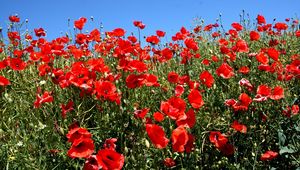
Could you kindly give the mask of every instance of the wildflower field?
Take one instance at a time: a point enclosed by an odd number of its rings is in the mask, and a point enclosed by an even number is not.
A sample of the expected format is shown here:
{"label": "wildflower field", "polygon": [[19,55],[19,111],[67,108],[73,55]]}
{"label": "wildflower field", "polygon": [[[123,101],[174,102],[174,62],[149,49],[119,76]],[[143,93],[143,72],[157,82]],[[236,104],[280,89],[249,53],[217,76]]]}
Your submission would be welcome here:
{"label": "wildflower field", "polygon": [[75,30],[52,40],[47,39],[44,27],[26,31],[23,26],[28,23],[19,16],[8,16],[9,26],[7,32],[0,29],[0,169],[83,169],[87,170],[136,169],[300,169],[300,39],[299,20],[290,17],[283,21],[267,21],[262,14],[253,19],[247,19],[242,16],[239,21],[231,24],[230,29],[225,30],[221,20],[211,24],[200,22],[195,25],[193,29],[182,28],[174,35],[169,35],[170,42],[165,41],[166,33],[162,30],[158,30],[151,35],[143,35],[143,29],[148,26],[141,21],[133,21],[132,27],[136,27],[136,33],[131,34],[120,27],[107,32],[97,28],[87,33],[82,31],[86,23],[91,21],[84,17],[69,22]]}

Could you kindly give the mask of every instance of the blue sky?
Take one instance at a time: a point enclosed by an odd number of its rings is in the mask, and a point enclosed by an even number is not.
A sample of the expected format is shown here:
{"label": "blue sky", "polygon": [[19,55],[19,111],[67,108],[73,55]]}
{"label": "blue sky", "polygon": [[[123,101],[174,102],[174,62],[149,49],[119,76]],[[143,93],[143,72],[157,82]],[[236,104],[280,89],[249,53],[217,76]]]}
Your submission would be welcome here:
{"label": "blue sky", "polygon": [[169,38],[183,26],[190,29],[193,25],[193,19],[197,17],[204,19],[206,24],[213,23],[219,17],[219,13],[222,13],[222,19],[225,26],[229,27],[232,22],[239,21],[239,16],[244,8],[254,22],[257,14],[261,14],[265,16],[268,22],[272,22],[273,18],[277,18],[277,21],[282,21],[286,18],[290,17],[299,18],[300,4],[300,0],[208,0],[148,0],[144,1],[140,0],[109,0],[105,1],[97,0],[74,0],[70,1],[64,0],[5,0],[0,3],[0,27],[6,28],[8,23],[8,15],[18,14],[22,20],[29,19],[28,28],[30,29],[42,27],[47,31],[47,38],[50,39],[60,36],[62,32],[68,31],[68,18],[71,18],[71,29],[73,26],[73,21],[83,16],[89,19],[92,15],[94,18],[94,22],[88,21],[84,29],[90,31],[94,28],[99,27],[101,21],[104,27],[103,30],[109,31],[115,28],[120,27],[125,29],[128,36],[132,31],[137,36],[137,32],[132,23],[135,20],[141,20],[146,26],[142,34],[147,35],[155,34],[156,29],[166,31]]}

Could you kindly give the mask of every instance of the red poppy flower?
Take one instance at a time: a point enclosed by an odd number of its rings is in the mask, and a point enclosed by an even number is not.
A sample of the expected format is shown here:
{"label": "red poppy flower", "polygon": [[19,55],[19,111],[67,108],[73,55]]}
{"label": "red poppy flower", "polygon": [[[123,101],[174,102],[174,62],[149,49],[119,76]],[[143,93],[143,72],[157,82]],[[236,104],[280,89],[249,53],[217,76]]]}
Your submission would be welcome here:
{"label": "red poppy flower", "polygon": [[269,48],[267,52],[269,57],[271,57],[274,61],[278,61],[279,54],[279,50],[278,52],[275,48]]}
{"label": "red poppy flower", "polygon": [[149,111],[151,109],[146,108],[145,109],[139,110],[135,110],[134,113],[135,118],[137,118],[144,119],[144,118]]}
{"label": "red poppy flower", "polygon": [[177,85],[175,88],[175,96],[180,97],[184,92],[184,87],[181,85]]}
{"label": "red poppy flower", "polygon": [[300,37],[300,30],[297,30],[295,33],[296,38],[297,37]]}
{"label": "red poppy flower", "polygon": [[90,132],[89,133],[87,129],[79,127],[74,127],[76,128],[71,128],[66,136],[68,138],[68,142],[69,142],[73,143],[76,139],[83,138],[91,138],[92,134]]}
{"label": "red poppy flower", "polygon": [[295,60],[290,64],[287,65],[286,68],[287,71],[295,75],[299,75],[300,73],[300,60],[296,60],[298,59]]}
{"label": "red poppy flower", "polygon": [[48,74],[49,73],[51,73],[51,67],[47,64],[41,64],[38,66],[39,76],[44,76]]}
{"label": "red poppy flower", "polygon": [[134,26],[137,27],[143,22],[140,21],[133,21]]}
{"label": "red poppy flower", "polygon": [[186,64],[188,60],[189,60],[194,57],[195,59],[197,54],[193,54],[188,48],[184,48],[182,52],[181,50],[180,56],[182,57],[181,64]]}
{"label": "red poppy flower", "polygon": [[[74,78],[73,74],[72,73],[68,72],[65,76],[63,70],[58,68],[56,69],[57,68],[52,68],[47,64],[44,65],[39,67],[40,74],[44,76],[45,74],[52,75],[51,77],[53,82],[56,84],[61,83],[62,81],[66,81],[70,84],[72,83],[68,81],[70,80],[68,79]],[[72,76],[70,75],[72,74]],[[66,80],[67,78],[68,80]]]}
{"label": "red poppy flower", "polygon": [[16,16],[9,16],[9,20],[12,22],[20,22],[20,18],[19,17],[15,15]]}
{"label": "red poppy flower", "polygon": [[201,63],[207,66],[211,65],[210,64],[210,60],[206,59],[203,59]]}
{"label": "red poppy flower", "polygon": [[204,27],[204,31],[211,31],[211,30],[213,27],[213,25],[211,24],[209,24]]}
{"label": "red poppy flower", "polygon": [[186,64],[188,60],[190,60],[193,56],[194,55],[190,52],[192,51],[187,48],[183,48],[183,49],[180,53],[181,59],[182,57],[181,64]]}
{"label": "red poppy flower", "polygon": [[217,56],[213,55],[212,57],[211,55],[211,60],[214,62],[218,62],[219,60],[219,58]]}
{"label": "red poppy flower", "polygon": [[37,28],[39,29],[34,29],[35,34],[37,37],[46,36],[46,34],[43,28]]}
{"label": "red poppy flower", "polygon": [[218,131],[211,131],[210,134],[209,138],[210,142],[214,144],[217,148],[220,148],[225,145],[228,141],[228,139],[222,134]]}
{"label": "red poppy flower", "polygon": [[23,50],[19,50],[15,49],[17,50],[13,50],[13,54],[14,56],[19,58],[22,57],[22,56],[24,52]]}
{"label": "red poppy flower", "polygon": [[181,34],[185,36],[189,34],[189,32],[185,27],[181,27],[180,32]]}
{"label": "red poppy flower", "polygon": [[199,33],[202,29],[202,26],[198,26],[200,25],[196,26],[193,30],[195,33]]}
{"label": "red poppy flower", "polygon": [[222,35],[218,32],[214,32],[210,35],[214,38],[221,36]]}
{"label": "red poppy flower", "polygon": [[268,64],[269,62],[269,60],[267,56],[263,54],[265,53],[263,52],[261,52],[257,55],[256,56],[257,61],[263,64]]}
{"label": "red poppy flower", "polygon": [[43,95],[41,96],[38,94],[37,93],[36,99],[34,103],[34,108],[38,108],[42,105],[41,104],[45,103],[49,103],[53,101],[53,97],[51,96],[51,92],[45,91]]}
{"label": "red poppy flower", "polygon": [[0,86],[5,86],[10,85],[10,81],[6,78],[0,75]]}
{"label": "red poppy flower", "polygon": [[106,149],[108,149],[115,150],[116,146],[115,142],[117,142],[117,139],[115,138],[108,138],[110,139],[106,139],[104,145],[102,146]]}
{"label": "red poppy flower", "polygon": [[172,40],[174,41],[183,40],[185,36],[183,34],[179,32],[178,32],[174,35],[176,36],[172,36]]}
{"label": "red poppy flower", "polygon": [[96,155],[92,155],[88,157],[84,165],[83,170],[99,170],[100,168],[99,163],[98,165],[98,161]]}
{"label": "red poppy flower", "polygon": [[188,134],[184,126],[181,126],[177,127],[177,128],[173,130],[171,137],[172,143],[172,147],[174,152],[184,152],[185,148],[186,143],[187,145],[188,139]]}
{"label": "red poppy flower", "polygon": [[250,71],[249,67],[245,66],[241,66],[239,69],[239,73],[246,74],[248,74]]}
{"label": "red poppy flower", "polygon": [[230,107],[235,105],[237,102],[236,100],[232,99],[227,99],[227,101],[226,99],[224,103],[225,105]]}
{"label": "red poppy flower", "polygon": [[251,31],[250,34],[250,40],[253,41],[258,41],[260,38],[260,34],[259,33],[255,31]]}
{"label": "red poppy flower", "polygon": [[230,61],[235,61],[236,59],[236,53],[232,51],[226,55],[228,56],[226,57],[229,57]]}
{"label": "red poppy flower", "polygon": [[212,131],[211,133],[210,131],[210,135],[209,138],[210,142],[214,144],[225,156],[229,156],[233,154],[234,152],[234,146],[228,143],[227,144],[228,140],[224,135],[223,135],[219,132]]}
{"label": "red poppy flower", "polygon": [[265,20],[264,16],[260,15],[258,15],[256,19],[257,19],[257,22],[259,25],[266,24],[266,20]]}
{"label": "red poppy flower", "polygon": [[162,112],[169,116],[170,118],[174,120],[178,120],[179,119],[186,115],[184,113],[186,108],[186,104],[184,100],[178,97],[172,97],[167,101],[162,101],[161,104],[160,108]]}
{"label": "red poppy flower", "polygon": [[90,37],[91,37],[93,41],[100,42],[101,40],[101,34],[99,30],[97,29],[95,29],[90,32]]}
{"label": "red poppy flower", "polygon": [[182,125],[190,127],[188,128],[193,128],[196,122],[196,118],[195,113],[193,109],[189,109],[186,114],[186,117],[182,119],[177,120],[176,122],[177,126],[181,126]]}
{"label": "red poppy flower", "polygon": [[299,105],[292,105],[291,112],[293,115],[297,115],[299,112]]}
{"label": "red poppy flower", "polygon": [[230,29],[228,32],[229,36],[230,35],[232,39],[231,41],[233,41],[234,38],[238,38],[238,32],[236,30]]}
{"label": "red poppy flower", "polygon": [[34,62],[35,62],[39,61],[42,56],[42,53],[40,52],[31,52],[30,55],[30,60]]}
{"label": "red poppy flower", "polygon": [[176,164],[177,163],[173,160],[175,159],[170,158],[166,158],[163,162],[164,165],[169,168],[174,167]]}
{"label": "red poppy flower", "polygon": [[266,85],[263,84],[263,85],[258,86],[257,91],[257,93],[254,99],[252,100],[256,101],[260,101],[259,102],[267,100],[270,95],[271,95],[271,91],[272,89]]}
{"label": "red poppy flower", "polygon": [[199,48],[197,42],[194,42],[196,41],[192,38],[187,38],[184,42],[187,48],[194,50],[192,51],[197,51]]}
{"label": "red poppy flower", "polygon": [[282,112],[283,115],[289,118],[291,117],[291,107],[290,106],[286,106],[286,110],[285,108]]}
{"label": "red poppy flower", "polygon": [[123,155],[119,153],[114,150],[108,149],[101,149],[103,150],[99,150],[96,156],[98,161],[99,166],[102,167],[103,170],[118,170],[122,169],[122,168],[124,164],[124,157]]}
{"label": "red poppy flower", "polygon": [[9,64],[9,59],[5,59],[1,61],[0,62],[0,70],[5,69]]}
{"label": "red poppy flower", "polygon": [[[15,32],[8,32],[7,35],[8,33],[8,37],[11,41],[20,40],[21,38],[19,34],[20,33],[13,31]],[[16,45],[18,44],[13,44]]]}
{"label": "red poppy flower", "polygon": [[202,72],[199,76],[200,81],[209,88],[211,88],[214,83],[214,79],[212,75],[207,71],[206,70]]}
{"label": "red poppy flower", "polygon": [[146,25],[142,23],[143,24],[139,25],[139,27],[140,29],[144,29]]}
{"label": "red poppy flower", "polygon": [[168,145],[169,139],[166,138],[164,130],[159,126],[155,124],[146,124],[146,131],[151,141],[154,145],[157,148],[161,149],[165,148]]}
{"label": "red poppy flower", "polygon": [[145,86],[151,86],[158,87],[161,85],[158,83],[158,79],[156,75],[150,74],[145,74],[146,77],[144,82],[143,82]]}
{"label": "red poppy flower", "polygon": [[241,132],[242,133],[246,133],[247,131],[247,127],[244,125],[239,123],[238,121],[234,120],[234,121],[231,126],[231,127],[237,131]]}
{"label": "red poppy flower", "polygon": [[100,81],[102,80],[94,82],[94,86],[95,86],[94,90],[98,99],[102,97],[111,101],[113,101],[117,102],[120,97],[118,93],[117,94],[117,89],[115,85],[109,81]]}
{"label": "red poppy flower", "polygon": [[61,106],[60,106],[62,111],[61,114],[63,118],[66,118],[66,113],[73,110],[74,109],[73,106],[74,104],[72,100],[71,100],[65,105],[66,104],[61,104]]}
{"label": "red poppy flower", "polygon": [[139,27],[137,28],[144,29],[145,28],[145,24],[144,24],[140,21],[134,21],[133,23],[135,27]]}
{"label": "red poppy flower", "polygon": [[271,160],[277,157],[278,156],[278,152],[274,152],[274,151],[269,150],[267,151],[263,154],[261,155],[260,160],[265,161]]}
{"label": "red poppy flower", "polygon": [[139,75],[131,74],[129,75],[128,75],[125,81],[126,81],[126,86],[131,89],[138,87],[139,87],[143,86],[146,82],[145,83],[147,76],[143,74]]}
{"label": "red poppy flower", "polygon": [[239,85],[242,86],[246,87],[248,89],[246,90],[252,91],[254,88],[252,84],[251,85],[250,81],[244,78],[243,78],[239,81]]}
{"label": "red poppy flower", "polygon": [[198,109],[202,106],[204,105],[204,101],[203,100],[201,94],[198,90],[194,89],[193,88],[188,96],[189,103],[191,104],[193,108]]}
{"label": "red poppy flower", "polygon": [[117,28],[112,31],[114,36],[119,37],[121,37],[125,35],[125,30],[121,28]]}
{"label": "red poppy flower", "polygon": [[94,151],[94,143],[92,139],[88,138],[79,138],[74,141],[71,147],[68,151],[68,156],[72,158],[88,158]]}
{"label": "red poppy flower", "polygon": [[159,112],[155,112],[153,115],[153,116],[155,120],[155,121],[160,122],[164,120],[164,115],[163,114]]}
{"label": "red poppy flower", "polygon": [[106,65],[105,66],[104,59],[102,58],[89,58],[91,59],[87,60],[86,64],[87,64],[88,69],[90,69],[90,70],[102,73],[106,73],[110,72],[110,68]]}
{"label": "red poppy flower", "polygon": [[82,30],[87,20],[86,18],[82,17],[78,19],[79,20],[74,21],[74,24],[77,29]]}
{"label": "red poppy flower", "polygon": [[131,62],[130,60],[127,66],[127,69],[130,71],[135,71],[135,70],[140,73],[145,72],[148,70],[147,66],[144,62],[137,60],[132,60]]}
{"label": "red poppy flower", "polygon": [[188,83],[189,88],[192,89],[198,89],[200,85],[201,84],[197,81],[190,80]]}
{"label": "red poppy flower", "polygon": [[277,23],[276,23],[273,28],[277,29],[277,31],[287,30],[288,29],[288,25],[284,23],[279,23],[281,22]]}
{"label": "red poppy flower", "polygon": [[226,47],[229,43],[226,39],[222,38],[221,37],[218,41],[220,46],[222,46]]}
{"label": "red poppy flower", "polygon": [[271,93],[271,88],[264,84],[263,85],[259,85],[257,89],[257,94],[259,94],[263,96],[269,96]]}
{"label": "red poppy flower", "polygon": [[128,36],[127,39],[133,43],[136,43],[137,42],[137,38],[134,36]]}
{"label": "red poppy flower", "polygon": [[149,35],[146,39],[146,42],[151,43],[153,45],[155,45],[159,43],[160,41],[158,37],[154,35],[150,36]]}
{"label": "red poppy flower", "polygon": [[179,77],[179,82],[178,83],[182,85],[186,83],[186,84],[190,83],[190,77],[188,75],[184,75]]}
{"label": "red poppy flower", "polygon": [[278,86],[277,86],[272,90],[272,94],[270,96],[271,99],[274,100],[278,100],[284,98],[284,89],[282,87]]}
{"label": "red poppy flower", "polygon": [[220,48],[220,52],[223,54],[228,54],[230,51],[230,49],[225,46],[221,46]]}
{"label": "red poppy flower", "polygon": [[236,111],[244,111],[248,110],[248,107],[252,101],[252,100],[246,93],[242,93],[239,97],[239,102],[237,102],[234,100],[232,101],[234,101],[233,105],[229,105],[227,106],[232,106],[235,112]]}
{"label": "red poppy flower", "polygon": [[[76,40],[74,41],[78,44],[80,44],[80,45],[88,42],[87,37],[87,35],[85,34],[80,33],[76,35]],[[74,51],[77,52],[81,52],[79,51]],[[79,56],[78,53],[77,56]]]}
{"label": "red poppy flower", "polygon": [[235,22],[230,25],[237,31],[239,31],[243,30],[243,26],[238,23]]}
{"label": "red poppy flower", "polygon": [[278,39],[272,39],[270,40],[269,41],[269,46],[273,47],[278,45],[280,43]]}
{"label": "red poppy flower", "polygon": [[26,66],[26,62],[25,62],[20,58],[10,58],[9,63],[9,65],[12,69],[16,71],[20,71],[24,70]]}
{"label": "red poppy flower", "polygon": [[247,42],[244,40],[238,40],[236,43],[235,48],[236,46],[236,51],[239,52],[243,52],[248,53],[249,52],[249,48]]}
{"label": "red poppy flower", "polygon": [[233,71],[233,68],[228,65],[227,63],[223,63],[220,67],[216,69],[216,73],[219,77],[220,76],[225,79],[228,79],[234,76],[235,75]]}
{"label": "red poppy flower", "polygon": [[173,72],[169,72],[168,75],[168,77],[167,78],[170,83],[176,83],[174,84],[178,83],[179,79],[179,75],[175,72],[171,71]]}
{"label": "red poppy flower", "polygon": [[172,50],[168,48],[165,48],[161,50],[161,56],[162,57],[158,58],[159,62],[162,62],[160,63],[165,62],[169,60],[172,59],[173,55],[173,51]]}
{"label": "red poppy flower", "polygon": [[160,37],[164,37],[165,36],[165,32],[160,30],[157,30],[156,33],[157,36]]}
{"label": "red poppy flower", "polygon": [[246,93],[242,93],[239,97],[240,103],[241,105],[247,107],[251,104],[252,100]]}

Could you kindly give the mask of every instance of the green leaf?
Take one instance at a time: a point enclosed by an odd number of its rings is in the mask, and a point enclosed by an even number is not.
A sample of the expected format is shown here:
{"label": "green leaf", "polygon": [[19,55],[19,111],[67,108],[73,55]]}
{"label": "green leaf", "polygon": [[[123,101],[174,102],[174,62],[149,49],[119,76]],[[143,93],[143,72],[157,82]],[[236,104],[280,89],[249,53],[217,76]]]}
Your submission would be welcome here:
{"label": "green leaf", "polygon": [[295,130],[299,132],[300,132],[300,126],[295,126]]}
{"label": "green leaf", "polygon": [[284,134],[282,129],[279,129],[278,131],[279,145],[280,146],[284,146],[286,140],[286,136]]}
{"label": "green leaf", "polygon": [[284,146],[286,147],[282,147],[279,152],[280,154],[281,155],[285,153],[294,153],[297,151],[293,149],[288,147],[289,146]]}

